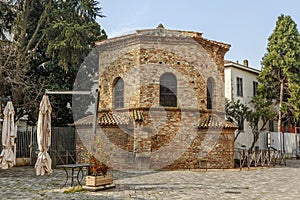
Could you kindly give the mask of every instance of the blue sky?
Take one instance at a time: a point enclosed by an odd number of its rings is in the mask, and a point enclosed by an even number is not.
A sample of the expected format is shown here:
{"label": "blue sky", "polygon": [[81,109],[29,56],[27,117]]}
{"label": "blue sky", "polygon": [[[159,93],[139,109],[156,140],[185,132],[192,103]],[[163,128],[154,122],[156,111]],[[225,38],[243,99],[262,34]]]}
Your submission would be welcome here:
{"label": "blue sky", "polygon": [[225,55],[225,59],[242,63],[243,59],[248,59],[250,66],[257,69],[261,68],[260,62],[263,56],[266,52],[268,38],[273,32],[277,18],[281,14],[290,15],[300,28],[300,0],[202,0],[187,0],[183,1],[173,0],[99,0],[105,18],[98,19],[98,21],[105,30],[110,38],[116,36],[128,33],[138,29],[156,28],[157,25],[161,23],[168,29],[184,30],[200,32],[205,38],[222,42],[227,43],[231,45],[230,51]]}

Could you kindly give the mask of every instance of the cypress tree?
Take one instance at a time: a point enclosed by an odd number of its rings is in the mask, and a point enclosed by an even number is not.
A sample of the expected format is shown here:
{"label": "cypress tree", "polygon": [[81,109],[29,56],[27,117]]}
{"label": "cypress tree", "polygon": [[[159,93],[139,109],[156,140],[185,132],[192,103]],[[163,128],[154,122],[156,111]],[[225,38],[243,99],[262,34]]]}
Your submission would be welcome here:
{"label": "cypress tree", "polygon": [[300,38],[296,23],[292,19],[290,16],[280,15],[277,20],[275,29],[268,39],[267,51],[262,60],[262,71],[258,78],[259,82],[259,92],[262,98],[266,98],[278,108],[278,131],[280,133],[283,119],[289,120],[293,117],[299,120],[300,102],[300,91],[299,87],[300,83]]}

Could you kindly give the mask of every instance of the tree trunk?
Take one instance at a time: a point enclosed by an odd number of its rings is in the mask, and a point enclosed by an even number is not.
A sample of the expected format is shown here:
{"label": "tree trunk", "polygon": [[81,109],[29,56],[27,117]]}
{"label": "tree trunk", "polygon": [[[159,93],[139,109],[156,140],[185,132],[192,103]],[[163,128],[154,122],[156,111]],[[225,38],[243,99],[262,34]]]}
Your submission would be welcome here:
{"label": "tree trunk", "polygon": [[235,142],[241,132],[239,129],[238,129],[237,133],[234,139],[234,143]]}
{"label": "tree trunk", "polygon": [[277,132],[281,133],[279,132],[281,132],[282,116],[281,107],[282,107],[284,87],[284,79],[281,79],[280,82],[280,94],[279,101],[278,116],[278,125]]}
{"label": "tree trunk", "polygon": [[251,147],[249,149],[250,152],[252,152],[255,144],[258,140],[259,138],[259,131],[256,129],[252,129],[253,139],[253,141]]}

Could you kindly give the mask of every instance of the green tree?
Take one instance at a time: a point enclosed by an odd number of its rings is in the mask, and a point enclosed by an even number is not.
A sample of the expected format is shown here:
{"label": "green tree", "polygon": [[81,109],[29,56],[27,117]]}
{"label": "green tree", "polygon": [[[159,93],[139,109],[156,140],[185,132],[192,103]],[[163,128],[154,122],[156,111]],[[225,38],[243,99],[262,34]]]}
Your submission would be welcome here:
{"label": "green tree", "polygon": [[[0,28],[5,32],[11,32],[13,36],[12,40],[6,44],[8,51],[5,51],[4,59],[1,59],[0,77],[2,81],[0,87],[0,96],[11,96],[17,111],[17,116],[20,117],[27,115],[30,122],[35,123],[41,97],[44,93],[45,89],[60,90],[72,90],[74,81],[79,67],[93,47],[95,41],[105,39],[106,35],[104,31],[96,21],[96,17],[104,17],[101,13],[101,9],[96,1],[92,0],[22,0],[18,1],[10,1],[7,5],[14,11],[15,15],[10,31]],[[67,103],[72,101],[71,96],[65,95],[53,95],[50,100],[53,104],[53,124],[61,126],[72,122],[72,117],[70,111],[66,107]]]}
{"label": "green tree", "polygon": [[248,114],[247,112],[246,120],[251,128],[251,131],[253,136],[253,140],[249,150],[252,151],[256,142],[258,141],[261,131],[265,130],[267,125],[269,121],[271,121],[275,120],[277,116],[277,112],[275,107],[273,103],[259,94],[255,96],[251,100],[250,104],[250,108]]}
{"label": "green tree", "polygon": [[253,138],[251,146],[249,148],[250,151],[252,151],[256,142],[258,141],[260,132],[264,130],[268,122],[275,119],[277,115],[276,114],[276,110],[272,102],[267,100],[267,99],[260,95],[256,95],[249,103],[249,106],[240,102],[240,100],[234,101],[228,101],[227,99],[226,106],[226,114],[227,120],[238,124],[239,128],[236,133],[234,141],[236,140],[241,132],[241,128],[246,121],[251,128],[251,131]]}
{"label": "green tree", "polygon": [[258,78],[259,82],[259,89],[260,93],[264,93],[264,97],[278,106],[278,132],[280,132],[283,117],[288,118],[295,117],[299,120],[300,102],[299,100],[300,96],[299,90],[300,80],[300,38],[296,23],[292,19],[290,16],[279,15],[275,29],[268,39],[267,51],[262,60],[262,71]]}
{"label": "green tree", "polygon": [[225,106],[226,112],[226,117],[228,121],[238,124],[239,128],[236,133],[234,141],[236,141],[236,140],[240,134],[245,121],[250,113],[250,109],[247,105],[240,102],[240,100],[234,101],[229,101],[227,98],[226,100],[226,108]]}

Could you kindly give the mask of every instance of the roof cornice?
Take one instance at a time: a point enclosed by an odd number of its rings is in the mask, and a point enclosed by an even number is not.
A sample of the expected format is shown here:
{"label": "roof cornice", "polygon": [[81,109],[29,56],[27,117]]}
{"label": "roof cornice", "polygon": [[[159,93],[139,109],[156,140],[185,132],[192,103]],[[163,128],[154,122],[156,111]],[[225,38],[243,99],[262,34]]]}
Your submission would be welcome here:
{"label": "roof cornice", "polygon": [[236,68],[241,70],[246,71],[257,74],[260,74],[261,71],[257,69],[245,66],[231,61],[226,61],[224,65],[225,68],[227,68],[231,67]]}

